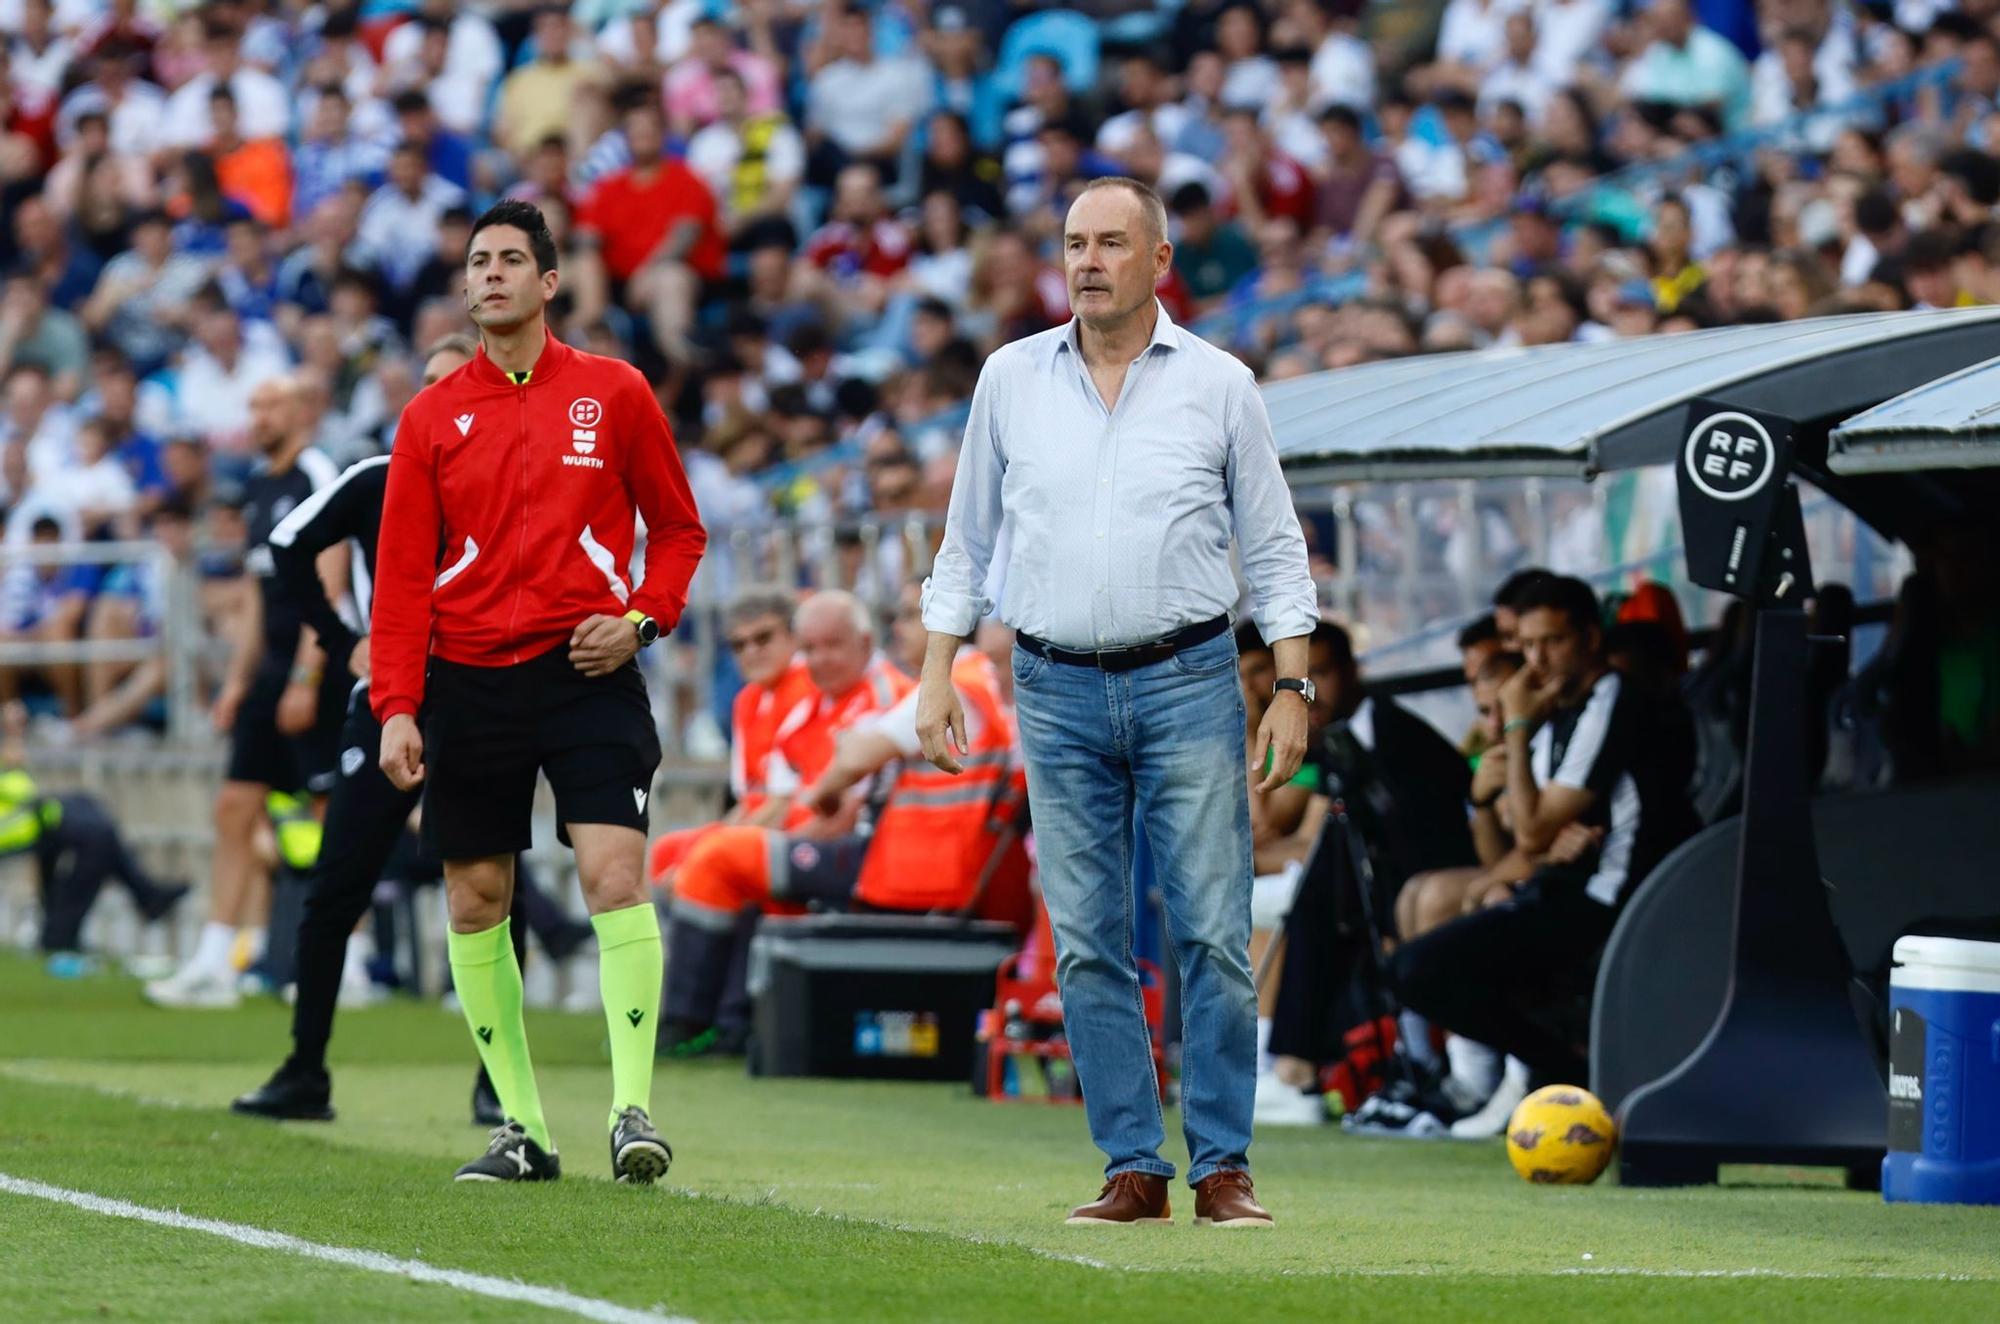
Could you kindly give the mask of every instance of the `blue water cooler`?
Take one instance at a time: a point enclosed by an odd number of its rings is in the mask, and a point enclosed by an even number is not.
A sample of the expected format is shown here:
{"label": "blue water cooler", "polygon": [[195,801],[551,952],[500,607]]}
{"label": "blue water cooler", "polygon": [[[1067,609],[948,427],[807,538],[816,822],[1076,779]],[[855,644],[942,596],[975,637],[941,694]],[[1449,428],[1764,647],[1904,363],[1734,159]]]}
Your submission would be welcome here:
{"label": "blue water cooler", "polygon": [[1911,935],[1896,942],[1891,980],[1891,1050],[1888,1143],[1881,1188],[1886,1201],[2000,1205],[2000,943]]}

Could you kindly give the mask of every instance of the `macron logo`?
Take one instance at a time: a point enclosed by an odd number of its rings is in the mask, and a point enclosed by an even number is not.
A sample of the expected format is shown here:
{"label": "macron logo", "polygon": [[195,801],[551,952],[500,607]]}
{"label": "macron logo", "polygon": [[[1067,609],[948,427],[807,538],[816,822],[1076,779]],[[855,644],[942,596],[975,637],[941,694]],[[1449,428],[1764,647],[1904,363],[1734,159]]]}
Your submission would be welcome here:
{"label": "macron logo", "polygon": [[467,413],[455,417],[454,422],[462,437],[467,435],[474,418],[473,413]]}
{"label": "macron logo", "polygon": [[644,789],[635,789],[633,792],[636,810],[642,815],[645,811],[648,791]]}

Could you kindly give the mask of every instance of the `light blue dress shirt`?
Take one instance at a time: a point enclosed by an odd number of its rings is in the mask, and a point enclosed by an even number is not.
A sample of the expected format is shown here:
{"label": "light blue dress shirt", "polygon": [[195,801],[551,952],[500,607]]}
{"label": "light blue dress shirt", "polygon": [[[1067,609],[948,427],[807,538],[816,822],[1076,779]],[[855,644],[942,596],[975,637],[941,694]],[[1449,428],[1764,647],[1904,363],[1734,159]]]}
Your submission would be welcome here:
{"label": "light blue dress shirt", "polygon": [[1074,322],[1009,344],[989,356],[977,383],[956,472],[943,543],[922,595],[923,620],[931,631],[964,636],[994,607],[982,591],[1004,522],[1008,529],[1003,620],[1057,647],[1085,651],[1144,642],[1228,612],[1240,596],[1229,553],[1232,534],[1251,590],[1253,617],[1266,640],[1308,635],[1317,620],[1317,602],[1301,533],[1260,394],[1247,366],[1173,322],[1161,307],[1152,340],[1130,368],[1115,407],[1107,410],[1086,369]]}

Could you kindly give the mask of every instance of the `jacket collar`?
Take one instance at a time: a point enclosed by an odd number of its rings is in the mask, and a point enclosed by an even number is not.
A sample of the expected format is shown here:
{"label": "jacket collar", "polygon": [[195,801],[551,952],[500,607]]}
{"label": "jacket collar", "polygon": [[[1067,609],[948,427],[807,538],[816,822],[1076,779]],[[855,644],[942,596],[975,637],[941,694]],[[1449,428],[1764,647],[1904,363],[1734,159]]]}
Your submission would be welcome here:
{"label": "jacket collar", "polygon": [[[547,333],[543,348],[533,367],[528,385],[532,386],[554,377],[577,353],[561,342],[551,331]],[[482,341],[468,369],[474,379],[482,385],[498,389],[509,389],[515,384],[490,358]]]}

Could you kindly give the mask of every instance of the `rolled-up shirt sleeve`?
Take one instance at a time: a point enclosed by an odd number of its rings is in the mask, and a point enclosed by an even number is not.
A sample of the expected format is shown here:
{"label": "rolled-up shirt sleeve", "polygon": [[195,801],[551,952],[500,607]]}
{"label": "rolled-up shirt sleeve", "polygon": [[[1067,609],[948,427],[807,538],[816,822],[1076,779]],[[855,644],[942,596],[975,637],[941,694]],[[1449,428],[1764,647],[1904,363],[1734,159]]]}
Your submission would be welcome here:
{"label": "rolled-up shirt sleeve", "polygon": [[1006,465],[994,409],[1003,354],[990,357],[976,384],[957,464],[942,543],[921,595],[922,617],[927,630],[962,638],[968,636],[995,606],[983,591],[1003,520],[1002,489]]}
{"label": "rolled-up shirt sleeve", "polygon": [[1246,372],[1233,386],[1228,428],[1227,479],[1231,518],[1243,570],[1252,594],[1252,613],[1264,640],[1273,641],[1310,634],[1318,618],[1316,591],[1310,573],[1304,539],[1280,463],[1266,408],[1253,379]]}

